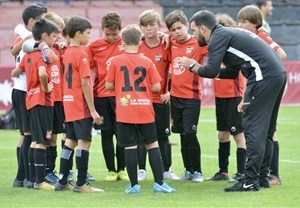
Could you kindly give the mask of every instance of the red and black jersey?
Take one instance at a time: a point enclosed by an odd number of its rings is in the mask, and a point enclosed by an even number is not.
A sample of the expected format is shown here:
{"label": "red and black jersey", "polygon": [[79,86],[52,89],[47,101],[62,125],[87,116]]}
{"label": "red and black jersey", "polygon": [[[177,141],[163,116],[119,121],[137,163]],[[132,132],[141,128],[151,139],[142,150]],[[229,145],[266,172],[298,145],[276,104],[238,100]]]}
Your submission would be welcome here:
{"label": "red and black jersey", "polygon": [[[49,78],[50,80],[51,67],[45,63],[43,59],[40,51],[35,51],[25,54],[25,55],[19,65],[19,68],[25,71],[27,79],[26,78],[27,89],[26,102],[26,106],[27,110],[28,110],[38,105],[45,106],[54,106],[54,103],[52,93],[45,93],[42,88],[40,81],[39,72],[39,67],[45,67]],[[50,81],[49,79],[48,82]]]}
{"label": "red and black jersey", "polygon": [[151,85],[161,82],[161,78],[155,66],[151,60],[142,54],[136,53],[123,53],[123,54],[116,56],[112,58],[108,68],[108,72],[106,77],[106,81],[114,83],[115,89],[114,88],[116,99],[116,116],[117,122],[129,123],[138,124],[143,124],[150,123],[154,122],[154,111],[153,107]]}
{"label": "red and black jersey", "polygon": [[[65,116],[66,121],[69,122],[91,117],[91,115],[82,90],[81,80],[85,78],[89,80],[91,87],[92,85],[92,81],[91,77],[89,57],[86,52],[84,52],[82,48],[74,46],[69,46],[66,50],[64,54],[63,61],[64,68],[63,89],[63,101]],[[91,92],[92,94],[92,87]]]}
{"label": "red and black jersey", "polygon": [[199,47],[197,40],[193,36],[189,40],[184,43],[179,43],[175,40],[171,40],[171,61],[172,69],[171,67],[172,75],[171,88],[170,95],[180,98],[187,98],[200,99],[202,98],[201,89],[202,78],[196,74],[192,73],[187,69],[183,68],[179,65],[180,58],[184,56],[196,60],[198,63],[203,64],[203,58],[208,55],[207,46],[203,47]]}
{"label": "red and black jersey", "polygon": [[161,94],[166,94],[168,90],[168,83],[169,77],[168,79],[169,67],[169,61],[170,51],[169,49],[165,49],[166,45],[161,43],[157,46],[153,47],[148,46],[144,39],[139,49],[139,53],[141,53],[152,60],[156,67],[162,79],[161,82],[161,89],[158,93],[153,93],[153,102],[156,103],[162,103],[160,99]]}

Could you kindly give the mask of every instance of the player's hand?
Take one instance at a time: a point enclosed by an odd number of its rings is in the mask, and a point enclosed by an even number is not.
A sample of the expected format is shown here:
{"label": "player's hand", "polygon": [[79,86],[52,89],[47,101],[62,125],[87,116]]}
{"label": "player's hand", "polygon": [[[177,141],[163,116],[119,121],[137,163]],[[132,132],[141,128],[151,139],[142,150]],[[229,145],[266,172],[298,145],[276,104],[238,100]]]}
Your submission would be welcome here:
{"label": "player's hand", "polygon": [[239,112],[243,112],[243,105],[244,101],[243,98],[237,107],[237,111]]}
{"label": "player's hand", "polygon": [[266,28],[262,26],[263,27],[258,28],[259,33],[260,32],[264,32],[268,34],[269,33],[267,29]]}
{"label": "player's hand", "polygon": [[51,64],[59,60],[58,59],[58,58],[54,52],[50,49],[48,45],[46,45],[42,47],[41,50],[42,56],[44,60],[47,64]]}
{"label": "player's hand", "polygon": [[170,94],[168,91],[166,94],[162,94],[160,97],[161,102],[165,104],[169,104],[168,103],[170,100]]}
{"label": "player's hand", "polygon": [[53,91],[54,89],[53,83],[51,82],[49,82],[48,85],[48,91],[45,93],[49,93]]}
{"label": "player's hand", "polygon": [[161,35],[159,32],[159,38],[163,39],[162,40],[162,44],[165,43],[166,45],[165,50],[169,48],[170,46],[170,35],[165,33],[161,33]]}
{"label": "player's hand", "polygon": [[93,119],[93,124],[99,125],[103,124],[103,117],[99,115],[96,111],[93,111],[92,113],[91,111],[91,115]]}

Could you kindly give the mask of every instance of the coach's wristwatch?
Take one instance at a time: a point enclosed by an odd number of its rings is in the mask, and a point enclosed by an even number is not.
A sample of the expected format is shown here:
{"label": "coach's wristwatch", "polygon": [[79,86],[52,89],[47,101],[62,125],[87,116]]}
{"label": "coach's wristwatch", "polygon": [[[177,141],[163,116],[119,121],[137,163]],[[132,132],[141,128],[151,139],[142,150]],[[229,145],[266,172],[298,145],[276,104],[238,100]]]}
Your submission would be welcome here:
{"label": "coach's wristwatch", "polygon": [[192,68],[195,66],[196,62],[195,62],[189,65],[189,71],[192,72]]}

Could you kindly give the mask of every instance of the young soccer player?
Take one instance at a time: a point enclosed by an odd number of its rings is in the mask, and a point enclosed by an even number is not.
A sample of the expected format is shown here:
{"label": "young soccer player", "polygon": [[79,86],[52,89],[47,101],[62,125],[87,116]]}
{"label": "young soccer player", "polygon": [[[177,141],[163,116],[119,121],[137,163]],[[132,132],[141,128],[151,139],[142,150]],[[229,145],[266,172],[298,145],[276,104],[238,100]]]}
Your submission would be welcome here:
{"label": "young soccer player", "polygon": [[[237,108],[241,101],[243,96],[244,90],[244,78],[240,72],[237,79],[214,79],[215,104],[216,108],[216,116],[218,135],[219,142],[218,157],[219,171],[212,177],[207,179],[217,181],[224,180],[229,180],[228,170],[230,150],[230,135],[232,135],[235,141],[237,149],[236,150],[236,156],[237,172],[231,180],[230,178],[230,182],[235,182],[244,175],[244,170],[246,158],[246,149],[245,138],[243,133],[242,122],[242,112],[238,112]],[[216,17],[218,23],[226,27],[231,27],[236,28],[237,24],[229,15],[225,14],[217,14]]]}
{"label": "young soccer player", "polygon": [[[17,146],[18,170],[17,175],[13,183],[13,187],[33,187],[34,178],[30,179],[30,168],[34,171],[34,165],[33,160],[34,150],[32,146],[30,149],[31,142],[32,140],[30,130],[30,123],[29,114],[26,108],[25,102],[26,92],[26,77],[25,73],[22,73],[18,76],[13,78],[14,84],[12,94],[12,100],[13,108],[16,114],[17,124],[19,128],[20,134],[20,139]],[[22,34],[18,34],[18,41],[13,46],[11,50],[12,54],[16,57],[16,65],[17,67],[23,58],[24,54],[21,50],[22,45],[26,40],[32,37],[31,31],[34,21],[43,14],[47,12],[47,8],[41,4],[37,4],[31,4],[25,8],[22,14],[23,24],[18,25],[15,29],[19,28],[23,31]]]}
{"label": "young soccer player", "polygon": [[[105,77],[107,73],[107,68],[110,61],[113,56],[123,53],[123,49],[121,45],[121,39],[120,35],[121,27],[121,16],[115,12],[108,12],[102,19],[102,24],[101,28],[104,36],[97,39],[89,45],[90,50],[96,61],[97,67],[94,86],[93,85],[94,93],[94,102],[96,110],[104,117],[104,123],[101,125],[95,125],[95,129],[101,130],[101,137],[102,149],[108,173],[107,177],[104,179],[107,181],[116,181],[117,179],[124,180],[128,180],[128,178],[125,168],[124,147],[120,147],[117,141],[114,148],[113,136],[115,136],[117,140],[116,117],[115,109],[116,107],[115,92],[106,90],[105,87]],[[117,161],[117,168],[115,165],[115,156]]]}
{"label": "young soccer player", "polygon": [[[54,104],[52,92],[53,90],[53,84],[50,78],[51,74],[51,68],[55,65],[47,65],[44,61],[40,51],[35,51],[25,55],[18,68],[14,69],[12,72],[12,76],[18,76],[23,71],[25,71],[27,79],[27,84],[26,107],[29,111],[31,124],[32,126],[31,131],[33,139],[31,146],[34,146],[34,155],[35,177],[34,188],[36,189],[45,190],[54,189],[54,187],[45,181],[46,169],[46,149],[50,142],[53,124],[53,108]],[[33,36],[36,41],[43,41],[50,47],[52,46],[59,31],[56,24],[48,20],[42,18],[35,21],[32,27],[32,32]]]}
{"label": "young soccer player", "polygon": [[115,91],[116,101],[117,128],[119,145],[125,147],[125,162],[130,182],[125,192],[130,194],[139,193],[140,189],[137,178],[137,146],[140,139],[143,143],[148,151],[150,164],[153,174],[155,183],[154,184],[153,191],[157,193],[169,193],[177,191],[167,184],[163,182],[163,174],[161,156],[157,140],[157,132],[156,130],[152,98],[152,92],[159,92],[161,88],[160,82],[161,78],[155,66],[151,60],[138,52],[141,41],[142,32],[137,25],[127,25],[122,32],[122,39],[125,53],[112,58],[108,68],[108,72],[106,78],[106,89]]}
{"label": "young soccer player", "polygon": [[[88,168],[89,152],[89,148],[91,144],[91,131],[93,123],[97,124],[101,124],[101,119],[95,108],[93,102],[92,85],[89,60],[88,54],[83,51],[81,46],[87,44],[90,38],[90,34],[92,26],[88,20],[79,16],[75,16],[70,18],[66,25],[66,31],[70,39],[70,45],[65,51],[63,59],[64,78],[63,85],[63,103],[65,115],[67,131],[67,138],[63,147],[60,159],[60,173],[59,180],[55,186],[56,191],[73,189],[74,192],[84,192],[88,193],[97,192],[103,192],[103,190],[90,186],[90,184],[86,182],[86,177]],[[71,157],[73,150],[77,146],[76,154],[77,178],[74,188],[67,180],[69,173],[72,157]]]}
{"label": "young soccer player", "polygon": [[[272,39],[268,34],[258,29],[263,26],[263,16],[259,9],[254,5],[249,5],[244,7],[239,11],[238,15],[239,27],[250,31],[254,33],[264,40],[278,55],[281,60],[285,62],[287,55],[283,49],[274,41]],[[273,151],[272,158],[269,164],[263,163],[261,170],[261,176],[260,180],[261,186],[265,187],[269,187],[268,182],[273,185],[281,185],[281,180],[279,176],[279,146],[277,138],[274,132],[273,139],[273,148],[271,144],[267,151]],[[269,178],[266,177],[268,174],[270,168],[270,174]]]}
{"label": "young soccer player", "polygon": [[197,127],[200,113],[201,99],[201,88],[202,78],[194,74],[191,74],[190,71],[179,66],[180,56],[187,56],[194,59],[202,65],[204,56],[207,56],[207,47],[199,47],[196,39],[190,35],[188,33],[189,26],[187,18],[183,12],[179,10],[175,10],[166,16],[165,21],[167,27],[173,40],[171,40],[171,58],[172,72],[170,97],[171,105],[171,116],[173,120],[172,133],[180,133],[181,149],[182,157],[185,169],[184,173],[180,180],[191,180],[194,182],[203,182],[203,176],[201,168],[201,150],[197,135]]}
{"label": "young soccer player", "polygon": [[[155,65],[159,73],[162,78],[161,83],[161,89],[159,92],[153,93],[153,106],[155,113],[155,122],[157,131],[158,141],[161,153],[163,163],[164,173],[163,172],[164,179],[179,180],[179,177],[172,171],[171,167],[172,163],[171,146],[169,142],[170,128],[170,112],[169,105],[170,95],[168,91],[168,84],[169,76],[168,78],[169,68],[169,50],[165,50],[166,46],[158,36],[159,30],[162,26],[160,14],[156,11],[151,9],[143,12],[139,17],[139,22],[144,38],[139,49],[139,53],[143,53],[147,57],[151,59]],[[138,179],[140,180],[145,179],[146,173],[145,167],[146,161],[146,150],[144,145],[139,145],[138,149],[139,161],[139,166]],[[143,167],[140,166],[143,164]]]}

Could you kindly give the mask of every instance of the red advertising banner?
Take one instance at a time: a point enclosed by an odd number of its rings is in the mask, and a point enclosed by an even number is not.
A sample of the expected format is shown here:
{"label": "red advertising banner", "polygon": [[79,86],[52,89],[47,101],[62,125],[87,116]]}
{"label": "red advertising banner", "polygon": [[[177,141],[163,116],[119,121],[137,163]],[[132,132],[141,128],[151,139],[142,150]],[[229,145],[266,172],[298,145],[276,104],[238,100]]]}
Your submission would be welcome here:
{"label": "red advertising banner", "polygon": [[[283,105],[287,104],[294,105],[300,105],[300,61],[288,61],[284,63],[287,73],[287,83],[282,102]],[[4,112],[8,110],[12,107],[11,100],[11,95],[13,84],[10,74],[13,67],[0,67],[0,112]],[[213,83],[213,79],[203,79],[202,88],[202,106],[214,106],[214,98]]]}

